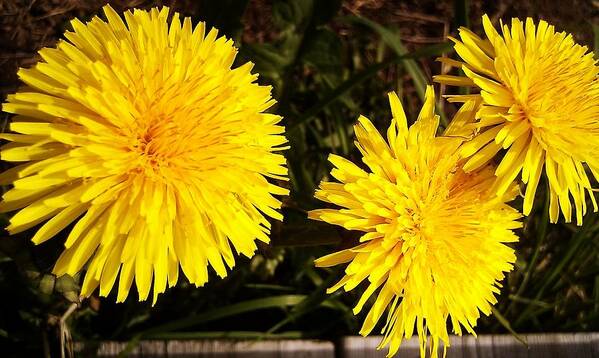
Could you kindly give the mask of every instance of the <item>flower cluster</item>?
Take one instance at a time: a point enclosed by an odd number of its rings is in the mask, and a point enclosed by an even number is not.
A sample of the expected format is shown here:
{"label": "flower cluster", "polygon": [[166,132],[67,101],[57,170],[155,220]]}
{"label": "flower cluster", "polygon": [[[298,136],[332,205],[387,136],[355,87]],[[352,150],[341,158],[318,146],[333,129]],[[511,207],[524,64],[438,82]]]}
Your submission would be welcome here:
{"label": "flower cluster", "polygon": [[[573,200],[577,224],[581,225],[587,209],[587,193],[596,212],[597,206],[587,171],[597,178],[599,173],[599,67],[587,48],[576,44],[570,34],[558,33],[543,20],[536,26],[530,18],[524,23],[514,18],[510,27],[503,25],[501,36],[484,15],[483,24],[487,38],[483,39],[464,27],[459,30],[460,40],[452,38],[461,61],[445,58],[439,60],[463,71],[464,76],[437,75],[435,81],[452,86],[474,87],[480,91],[474,94],[447,96],[449,101],[464,103],[441,137],[435,137],[438,126],[430,87],[420,116],[409,129],[398,99],[394,94],[389,95],[393,116],[385,141],[366,118],[361,117],[355,131],[365,169],[333,154],[329,159],[334,167],[330,174],[339,182],[322,182],[315,197],[336,207],[311,211],[310,217],[363,233],[358,245],[318,259],[315,265],[326,266],[348,263],[343,279],[329,290],[351,290],[366,281],[366,288],[354,311],[356,315],[372,295],[378,292],[360,333],[367,336],[387,309],[382,332],[385,336],[379,347],[390,345],[388,356],[396,354],[403,339],[411,337],[416,327],[422,356],[426,355],[427,335],[431,336],[431,355],[436,356],[441,342],[448,347],[447,321],[451,322],[454,334],[472,333],[480,312],[488,315],[505,272],[510,271],[515,259],[513,250],[504,244],[518,240],[512,231],[520,226],[520,214],[506,204],[518,194],[516,179],[519,173],[525,185],[523,214],[530,214],[543,169],[548,179],[550,200],[549,215],[551,222],[557,222],[560,208],[566,222],[571,221]],[[503,154],[497,166],[492,161]]]}
{"label": "flower cluster", "polygon": [[[6,228],[12,235],[36,227],[31,240],[38,245],[67,230],[64,250],[54,266],[55,275],[85,273],[80,295],[108,295],[119,279],[116,301],[125,301],[134,281],[141,301],[158,295],[177,283],[180,270],[196,287],[208,282],[210,266],[221,278],[235,265],[235,253],[251,257],[257,249],[256,241],[269,242],[271,219],[282,220],[280,196],[289,194],[279,183],[288,179],[285,158],[280,152],[288,148],[280,116],[265,112],[274,104],[269,87],[257,85],[251,62],[232,68],[237,51],[232,42],[201,23],[195,26],[167,8],[127,11],[122,18],[109,6],[104,6],[104,19],[96,17],[86,24],[73,19],[72,28],[55,47],[39,50],[42,60],[32,68],[18,71],[24,86],[6,99],[2,110],[13,114],[8,133],[1,134],[0,159],[18,164],[0,175],[0,184],[13,186],[1,197],[0,212],[16,211]],[[420,114],[411,127],[396,93],[389,93],[392,117],[385,139],[363,115],[353,129],[363,164],[354,163],[337,155],[330,155],[332,181],[323,180],[315,196],[329,207],[311,211],[308,217],[362,232],[358,244],[315,260],[318,267],[347,264],[344,276],[328,292],[366,287],[354,309],[355,315],[370,306],[360,333],[366,336],[383,321],[381,347],[389,346],[389,357],[397,353],[403,340],[418,334],[422,357],[430,341],[430,354],[436,356],[441,345],[449,346],[448,320],[455,334],[473,333],[479,316],[491,314],[501,282],[516,260],[510,244],[519,240],[514,231],[522,226],[520,211],[507,204],[519,194],[518,175],[525,185],[522,214],[529,215],[544,172],[549,186],[549,221],[557,222],[560,212],[568,223],[574,214],[579,226],[590,204],[597,211],[591,180],[599,177],[599,66],[588,49],[575,43],[571,35],[560,33],[545,22],[512,20],[511,26],[501,24],[501,33],[483,16],[485,39],[462,27],[453,47],[461,60],[442,58],[443,63],[462,70],[463,75],[437,75],[434,80],[445,85],[471,87],[475,94],[447,95],[449,101],[463,104],[444,132],[440,134],[433,87],[428,87]]]}

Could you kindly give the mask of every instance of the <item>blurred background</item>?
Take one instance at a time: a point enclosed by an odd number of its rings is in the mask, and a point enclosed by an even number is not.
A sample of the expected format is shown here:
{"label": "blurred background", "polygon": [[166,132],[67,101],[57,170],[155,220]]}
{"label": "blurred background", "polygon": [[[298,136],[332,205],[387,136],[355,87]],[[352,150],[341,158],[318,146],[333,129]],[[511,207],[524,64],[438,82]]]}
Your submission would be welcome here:
{"label": "blurred background", "polygon": [[[359,162],[358,151],[354,148],[352,126],[360,113],[368,117],[382,130],[388,126],[390,115],[386,92],[397,91],[412,121],[417,116],[425,86],[431,82],[432,75],[447,72],[435,58],[452,55],[447,39],[460,26],[468,26],[482,36],[481,15],[487,13],[495,24],[513,17],[544,19],[564,31],[571,32],[580,44],[599,50],[599,1],[584,0],[478,1],[288,0],[150,1],[109,1],[116,10],[167,5],[179,13],[218,28],[221,34],[234,39],[239,49],[236,66],[252,60],[261,84],[272,84],[277,106],[271,110],[283,115],[292,150],[287,151],[291,196],[284,201],[285,224],[274,223],[271,245],[261,245],[253,259],[240,258],[226,279],[213,278],[205,287],[195,288],[181,278],[177,287],[160,296],[154,308],[150,302],[139,303],[134,289],[124,304],[115,304],[115,293],[106,298],[93,297],[80,302],[78,296],[80,277],[54,277],[50,271],[63,246],[64,235],[36,247],[28,241],[33,229],[15,237],[0,237],[0,344],[3,356],[48,356],[58,349],[61,335],[80,341],[122,340],[131,342],[131,348],[139,339],[244,338],[317,338],[334,340],[341,336],[357,334],[363,318],[350,312],[361,292],[326,295],[324,290],[341,277],[338,269],[315,269],[312,260],[328,252],[354,244],[358,234],[307,220],[305,211],[319,206],[313,199],[314,190],[330,169],[326,156],[332,152]],[[518,257],[515,269],[507,276],[493,316],[480,319],[478,333],[570,332],[599,330],[599,214],[588,213],[581,228],[568,224],[548,224],[544,185],[539,186],[535,208],[520,232],[521,241],[516,246]],[[0,100],[18,89],[17,68],[31,66],[38,60],[37,49],[55,44],[75,16],[86,21],[99,12],[105,1],[81,0],[0,0]],[[444,124],[457,109],[441,100],[437,108]],[[449,90],[436,85],[438,98]],[[2,112],[0,119],[5,126],[9,116]],[[0,217],[4,228],[7,217]]]}

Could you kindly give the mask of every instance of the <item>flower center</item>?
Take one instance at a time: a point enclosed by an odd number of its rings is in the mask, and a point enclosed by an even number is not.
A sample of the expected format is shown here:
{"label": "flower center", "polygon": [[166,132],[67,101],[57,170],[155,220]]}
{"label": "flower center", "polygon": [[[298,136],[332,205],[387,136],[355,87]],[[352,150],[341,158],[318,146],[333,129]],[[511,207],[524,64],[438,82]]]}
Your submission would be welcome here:
{"label": "flower center", "polygon": [[152,123],[142,122],[131,134],[131,143],[130,150],[136,154],[135,171],[143,173],[146,177],[165,177],[176,166],[175,161],[177,157],[183,154],[186,142],[181,130],[176,123],[165,116],[150,116],[147,118],[153,118]]}

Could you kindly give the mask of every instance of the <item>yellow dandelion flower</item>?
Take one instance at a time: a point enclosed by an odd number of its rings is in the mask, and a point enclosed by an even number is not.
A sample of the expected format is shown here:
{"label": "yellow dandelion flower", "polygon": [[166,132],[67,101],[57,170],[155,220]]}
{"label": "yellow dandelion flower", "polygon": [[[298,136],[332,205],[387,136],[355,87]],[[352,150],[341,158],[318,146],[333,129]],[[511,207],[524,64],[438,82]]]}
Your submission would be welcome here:
{"label": "yellow dandelion flower", "polygon": [[[368,171],[341,157],[331,154],[330,160],[334,167],[330,174],[340,182],[321,182],[316,198],[335,205],[340,209],[320,209],[310,212],[311,218],[363,232],[358,245],[323,257],[316,261],[317,266],[326,267],[349,262],[343,278],[329,289],[329,293],[341,288],[350,291],[367,279],[366,288],[354,310],[357,315],[371,296],[378,290],[378,295],[368,313],[360,333],[368,336],[387,308],[387,315],[382,332],[385,336],[379,348],[389,345],[388,357],[395,354],[404,338],[410,338],[415,330],[419,336],[421,355],[425,356],[428,333],[431,337],[431,355],[436,356],[441,341],[448,347],[447,319],[451,321],[455,334],[462,334],[462,328],[471,334],[481,312],[489,316],[505,272],[510,271],[515,258],[514,250],[503,243],[518,241],[512,230],[521,226],[519,213],[505,203],[516,195],[517,188],[513,186],[501,198],[490,190],[495,179],[493,170],[489,165],[466,174],[459,152],[462,140],[454,137],[436,137],[439,119],[434,113],[434,91],[429,86],[424,105],[416,123],[408,129],[406,117],[396,93],[389,94],[393,118],[385,141],[367,118],[361,116],[355,130],[358,146]],[[470,102],[458,114],[455,120],[460,121],[474,113],[474,103]]]}
{"label": "yellow dandelion flower", "polygon": [[12,133],[0,136],[10,142],[1,148],[2,160],[21,163],[1,174],[0,183],[15,185],[4,195],[0,208],[3,212],[19,210],[10,220],[9,233],[15,234],[45,222],[32,237],[33,242],[39,244],[51,238],[70,224],[74,224],[65,242],[65,250],[55,264],[54,273],[74,275],[88,263],[81,294],[88,297],[99,285],[100,295],[107,296],[119,276],[117,301],[124,301],[134,280],[141,301],[147,299],[153,283],[153,298],[178,282],[179,267],[192,284],[200,286],[208,281],[208,265],[222,278],[235,263],[234,251],[250,258],[256,249],[255,240],[269,242],[269,222],[264,215],[281,220],[280,203],[273,195],[286,195],[288,191],[269,182],[267,178],[286,179],[285,157],[276,153],[286,141],[279,116],[262,113],[273,104],[269,87],[256,85],[251,63],[231,69],[237,51],[231,40],[217,36],[217,29],[206,30],[204,22],[192,28],[190,17],[181,21],[177,12],[168,23],[169,8],[127,11],[123,19],[107,5],[104,10],[107,22],[97,17],[85,24],[76,19],[71,22],[73,28],[55,48],[43,48],[39,53],[43,60],[32,68],[19,70],[19,77],[27,86],[9,97],[3,111],[16,114],[9,126]]}
{"label": "yellow dandelion flower", "polygon": [[570,34],[555,31],[546,21],[540,21],[537,26],[529,17],[525,23],[513,18],[511,27],[501,24],[502,34],[498,34],[485,14],[483,21],[486,38],[481,38],[466,28],[459,29],[460,40],[452,39],[456,52],[463,60],[440,59],[450,65],[463,69],[465,76],[435,75],[435,81],[455,86],[473,86],[481,90],[479,94],[462,96],[449,96],[451,102],[475,99],[481,102],[476,122],[464,129],[478,135],[463,148],[463,154],[472,157],[465,166],[466,171],[474,170],[489,161],[503,148],[508,150],[496,170],[497,179],[496,190],[502,195],[519,174],[526,185],[523,211],[527,216],[532,208],[534,197],[544,166],[550,189],[550,221],[557,222],[560,209],[567,223],[571,221],[573,199],[577,225],[581,225],[586,209],[585,195],[587,191],[597,212],[597,206],[583,162],[587,164],[596,179],[599,173],[599,67],[587,47],[576,44]]}

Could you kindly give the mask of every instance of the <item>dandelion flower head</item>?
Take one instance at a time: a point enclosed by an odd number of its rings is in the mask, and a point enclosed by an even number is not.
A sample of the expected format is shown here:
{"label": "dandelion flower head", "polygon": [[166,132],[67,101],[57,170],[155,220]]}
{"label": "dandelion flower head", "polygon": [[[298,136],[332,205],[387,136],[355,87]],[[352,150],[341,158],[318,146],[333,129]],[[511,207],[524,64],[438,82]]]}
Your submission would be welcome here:
{"label": "dandelion flower head", "polygon": [[[343,288],[348,292],[363,283],[365,289],[353,311],[358,314],[371,297],[375,297],[359,333],[367,336],[381,320],[384,337],[379,348],[389,345],[388,356],[393,356],[398,350],[403,339],[409,339],[415,331],[419,336],[421,355],[425,356],[428,334],[431,338],[431,354],[436,356],[441,340],[446,347],[450,343],[446,323],[450,320],[455,334],[472,333],[481,312],[489,316],[505,272],[510,271],[515,258],[513,249],[504,244],[518,240],[512,230],[521,226],[519,213],[505,203],[516,195],[517,188],[511,186],[501,198],[490,190],[495,179],[493,169],[488,166],[466,173],[459,150],[462,140],[455,137],[436,137],[440,118],[434,112],[434,91],[429,86],[423,107],[416,122],[408,129],[406,117],[396,93],[389,94],[393,118],[385,141],[369,120],[361,115],[355,129],[357,144],[367,170],[339,156],[331,155],[330,160],[334,167],[330,173],[338,182],[322,181],[315,197],[337,207],[310,211],[311,218],[362,232],[359,245],[319,258],[315,265],[324,267],[348,263],[343,277],[329,292]],[[469,102],[456,116],[454,121],[459,122],[474,114],[474,102]],[[388,318],[380,320],[386,310]]]}
{"label": "dandelion flower head", "polygon": [[178,281],[179,267],[192,285],[201,286],[208,280],[210,266],[222,278],[235,263],[234,252],[251,257],[256,249],[256,241],[269,242],[270,223],[264,215],[281,220],[280,201],[273,195],[286,195],[288,191],[273,184],[268,179],[286,180],[285,158],[279,152],[286,143],[278,115],[264,113],[273,103],[270,87],[256,85],[257,75],[251,73],[251,62],[232,69],[237,50],[231,40],[218,36],[216,29],[207,30],[203,22],[193,27],[189,17],[182,21],[176,12],[169,21],[169,8],[127,11],[123,19],[109,6],[104,6],[105,21],[96,16],[87,24],[75,19],[56,48],[44,48],[38,52],[43,60],[32,68],[19,70],[19,78],[27,85],[8,97],[2,110],[15,114],[10,124],[11,133],[1,134],[9,143],[1,147],[1,159],[19,164],[0,175],[0,182],[15,186],[5,193],[0,207],[3,212],[19,210],[10,220],[8,231],[15,234],[41,224],[31,239],[37,244],[46,241],[71,224],[64,251],[55,264],[54,273],[74,275],[88,263],[81,295],[88,296],[99,286],[100,295],[107,296],[119,277],[117,301],[125,301],[134,280],[141,300],[146,300],[153,285],[153,299]]}
{"label": "dandelion flower head", "polygon": [[577,45],[571,34],[555,31],[554,27],[541,20],[536,25],[530,17],[524,22],[513,18],[510,26],[501,24],[501,34],[496,30],[485,14],[483,21],[486,38],[482,38],[465,28],[459,29],[459,39],[454,39],[456,52],[462,60],[440,59],[448,64],[462,69],[466,76],[436,75],[435,81],[455,86],[470,86],[480,90],[479,94],[449,96],[449,101],[479,100],[481,104],[475,122],[463,129],[476,136],[463,148],[463,154],[472,158],[464,167],[468,172],[484,165],[502,149],[507,150],[496,170],[497,179],[496,190],[501,195],[520,174],[525,186],[523,213],[530,214],[543,167],[548,180],[550,195],[550,221],[557,222],[561,210],[566,222],[570,222],[574,209],[577,224],[581,225],[587,206],[585,198],[589,193],[595,212],[597,207],[584,162],[597,179],[599,172],[599,66],[586,46]]}

